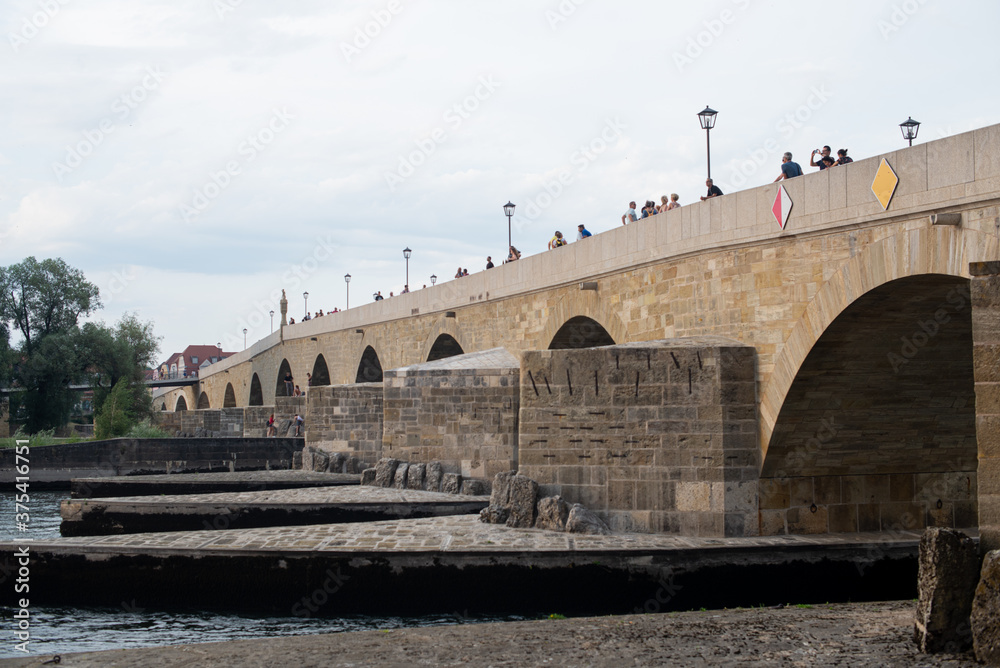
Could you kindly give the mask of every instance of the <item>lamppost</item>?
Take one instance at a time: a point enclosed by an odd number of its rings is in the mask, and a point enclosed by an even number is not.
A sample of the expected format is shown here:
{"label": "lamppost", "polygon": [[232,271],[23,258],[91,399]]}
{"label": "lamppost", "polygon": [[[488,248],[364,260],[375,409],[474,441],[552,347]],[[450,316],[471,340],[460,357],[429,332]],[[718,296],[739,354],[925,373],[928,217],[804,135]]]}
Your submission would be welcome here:
{"label": "lamppost", "polygon": [[406,247],[403,251],[404,258],[406,259],[406,289],[408,289],[408,262],[412,252],[410,248]]}
{"label": "lamppost", "polygon": [[904,139],[909,141],[909,146],[912,146],[912,142],[917,136],[920,124],[920,122],[916,121],[909,116],[907,120],[899,125]]}
{"label": "lamppost", "polygon": [[508,217],[508,252],[512,245],[511,232],[511,219],[515,209],[516,205],[508,201],[508,203],[503,207],[505,215]]}
{"label": "lamppost", "polygon": [[246,349],[247,345],[247,341],[246,339],[248,330],[247,328],[243,328],[244,340],[244,349]]}
{"label": "lamppost", "polygon": [[435,275],[431,275],[430,279],[432,283],[432,286],[436,284],[437,276]]}
{"label": "lamppost", "polygon": [[706,132],[707,168],[707,178],[711,179],[710,144],[710,130],[715,127],[716,117],[718,112],[707,106],[705,109],[697,114],[701,126]]}
{"label": "lamppost", "polygon": [[269,312],[270,318],[270,323],[271,333],[273,333],[273,322],[274,310],[270,310]]}
{"label": "lamppost", "polygon": [[305,311],[304,315],[308,315],[308,298],[309,294],[306,290],[303,294],[305,305]]}
{"label": "lamppost", "polygon": [[352,277],[348,272],[344,278],[346,285],[346,292],[347,290],[346,299],[346,306],[345,310],[349,309],[349,284]]}

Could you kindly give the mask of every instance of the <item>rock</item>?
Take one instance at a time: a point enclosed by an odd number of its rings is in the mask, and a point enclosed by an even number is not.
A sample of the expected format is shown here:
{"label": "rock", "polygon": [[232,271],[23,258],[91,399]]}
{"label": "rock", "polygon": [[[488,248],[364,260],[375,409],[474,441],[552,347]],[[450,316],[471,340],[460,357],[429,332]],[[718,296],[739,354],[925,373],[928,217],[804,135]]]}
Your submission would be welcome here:
{"label": "rock", "polygon": [[407,475],[407,489],[416,490],[422,490],[423,488],[426,470],[426,465],[422,463],[410,464]]}
{"label": "rock", "polygon": [[327,472],[330,462],[330,457],[327,452],[313,448],[312,457],[312,470],[315,472]]}
{"label": "rock", "polygon": [[406,489],[407,485],[407,479],[409,464],[405,462],[400,462],[396,469],[393,484],[392,486],[397,489]]}
{"label": "rock", "polygon": [[480,496],[485,496],[490,494],[490,487],[486,480],[479,479],[467,479],[462,482],[461,490],[461,494],[465,495]]}
{"label": "rock", "polygon": [[534,524],[538,491],[538,484],[533,480],[523,475],[516,475],[510,480],[509,493],[509,502],[510,514],[505,524],[510,527],[531,528]]}
{"label": "rock", "polygon": [[303,455],[301,451],[293,452],[292,463],[292,469],[301,470],[303,467]]}
{"label": "rock", "polygon": [[485,523],[498,524],[505,524],[510,516],[510,487],[512,479],[516,476],[515,470],[496,474],[493,482],[489,506],[480,512],[480,520]]}
{"label": "rock", "polygon": [[203,427],[199,427],[195,429],[194,437],[196,438],[205,437],[206,435],[206,431]]}
{"label": "rock", "polygon": [[286,419],[279,424],[276,432],[278,436],[287,437],[292,426],[292,422],[290,419]]}
{"label": "rock", "polygon": [[347,458],[343,453],[329,453],[329,461],[327,471],[331,473],[340,473],[344,472],[344,468]]}
{"label": "rock", "polygon": [[553,497],[546,497],[539,500],[537,506],[537,514],[535,522],[535,528],[557,531],[564,531],[571,507],[559,496]]}
{"label": "rock", "polygon": [[918,601],[914,631],[914,640],[922,653],[944,652],[957,653],[970,649],[972,639],[968,631],[973,597],[979,576],[978,548],[974,541],[963,533],[956,530],[936,527],[926,529],[920,540],[918,574]]}
{"label": "rock", "polygon": [[444,473],[442,476],[442,486],[441,491],[447,493],[458,494],[461,488],[462,476],[456,473]]}
{"label": "rock", "polygon": [[602,535],[607,535],[612,533],[604,522],[595,514],[580,504],[574,504],[571,508],[565,526],[565,531],[575,533]]}
{"label": "rock", "polygon": [[433,461],[426,465],[424,489],[428,491],[440,491],[443,474],[443,469],[441,463],[437,461]]}
{"label": "rock", "polygon": [[349,457],[345,463],[344,472],[354,474],[361,473],[369,467],[363,462],[356,457]]}
{"label": "rock", "polygon": [[509,517],[510,511],[508,507],[503,507],[491,505],[480,510],[480,521],[485,523],[496,524],[505,524]]}
{"label": "rock", "polygon": [[361,476],[361,485],[375,485],[376,475],[376,468],[367,468],[362,471]]}
{"label": "rock", "polygon": [[391,487],[394,480],[396,470],[399,464],[399,460],[388,458],[382,458],[376,465],[376,472],[375,485],[382,487]]}
{"label": "rock", "polygon": [[971,628],[976,659],[988,665],[1000,666],[1000,550],[994,550],[987,553],[982,564],[981,575],[972,606],[971,617]]}

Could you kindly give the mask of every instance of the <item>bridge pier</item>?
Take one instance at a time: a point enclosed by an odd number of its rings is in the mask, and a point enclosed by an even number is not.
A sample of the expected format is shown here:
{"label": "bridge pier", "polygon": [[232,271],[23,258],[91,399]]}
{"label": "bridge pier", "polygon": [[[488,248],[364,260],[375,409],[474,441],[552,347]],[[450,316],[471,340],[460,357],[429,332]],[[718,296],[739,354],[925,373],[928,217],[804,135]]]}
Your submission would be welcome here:
{"label": "bridge pier", "polygon": [[978,472],[979,520],[982,551],[1000,549],[1000,261],[970,263],[974,362],[976,405],[976,421],[978,448]]}

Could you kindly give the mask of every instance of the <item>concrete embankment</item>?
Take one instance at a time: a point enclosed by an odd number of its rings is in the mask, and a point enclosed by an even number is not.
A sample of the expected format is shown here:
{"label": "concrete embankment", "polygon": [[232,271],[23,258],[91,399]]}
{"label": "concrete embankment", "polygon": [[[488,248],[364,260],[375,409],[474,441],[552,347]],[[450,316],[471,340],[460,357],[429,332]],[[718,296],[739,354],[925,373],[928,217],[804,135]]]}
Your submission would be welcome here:
{"label": "concrete embankment", "polygon": [[[35,489],[68,487],[72,478],[169,473],[187,473],[221,471],[245,471],[292,468],[293,454],[303,448],[303,438],[186,438],[134,439],[124,438],[107,440],[34,447],[29,452],[30,484]],[[0,480],[12,485],[15,477],[15,453],[13,449],[0,450]]]}
{"label": "concrete embankment", "polygon": [[299,470],[270,470],[181,474],[161,474],[134,476],[119,476],[95,478],[75,478],[70,483],[71,498],[91,498],[132,496],[231,493],[322,487],[359,485],[360,475],[354,474],[319,473]]}
{"label": "concrete embankment", "polygon": [[397,519],[476,514],[488,505],[490,498],[421,491],[388,489],[357,485],[359,476],[342,474],[311,474],[353,479],[354,484],[350,486],[308,488],[304,489],[192,495],[152,496],[66,500],[61,503],[62,536],[88,536],[165,531],[230,530],[262,527],[365,522]]}
{"label": "concrete embankment", "polygon": [[[465,516],[357,524],[144,534],[58,539],[31,545],[32,605],[119,605],[123,600],[148,609],[189,608],[270,612],[283,615],[424,614],[468,610],[470,614],[504,613],[529,614],[558,610],[566,614],[598,614],[783,603],[914,598],[919,535],[915,532],[724,539],[701,539],[642,534],[594,536],[481,524],[476,517]],[[15,544],[0,544],[0,566],[14,564]],[[13,592],[0,590],[0,603],[12,604]]]}

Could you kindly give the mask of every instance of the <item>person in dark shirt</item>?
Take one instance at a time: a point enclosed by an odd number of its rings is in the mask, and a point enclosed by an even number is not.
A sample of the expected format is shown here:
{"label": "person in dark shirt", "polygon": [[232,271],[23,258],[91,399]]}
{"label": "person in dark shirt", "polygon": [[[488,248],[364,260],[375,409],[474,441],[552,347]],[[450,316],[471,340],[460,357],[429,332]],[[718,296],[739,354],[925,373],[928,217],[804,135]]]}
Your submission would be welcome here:
{"label": "person in dark shirt", "polygon": [[494,268],[494,264],[492,261],[491,256],[488,256],[487,259],[486,269]]}
{"label": "person in dark shirt", "polygon": [[706,196],[702,196],[700,199],[704,201],[711,198],[723,195],[723,191],[713,184],[713,180],[710,178],[706,180],[706,185],[708,189]]}
{"label": "person in dark shirt", "polygon": [[799,164],[793,161],[792,160],[792,152],[785,152],[782,159],[781,172],[774,182],[777,182],[781,180],[802,176],[803,172]]}
{"label": "person in dark shirt", "polygon": [[[827,167],[827,164],[823,162],[822,158],[829,157],[832,149],[827,145],[821,149],[815,150],[812,152],[810,160],[810,166],[819,167],[821,171]],[[818,154],[822,157],[818,163],[816,160],[816,156]]]}
{"label": "person in dark shirt", "polygon": [[841,149],[837,150],[838,158],[834,165],[842,165],[851,163],[854,160],[847,155],[847,149]]}

